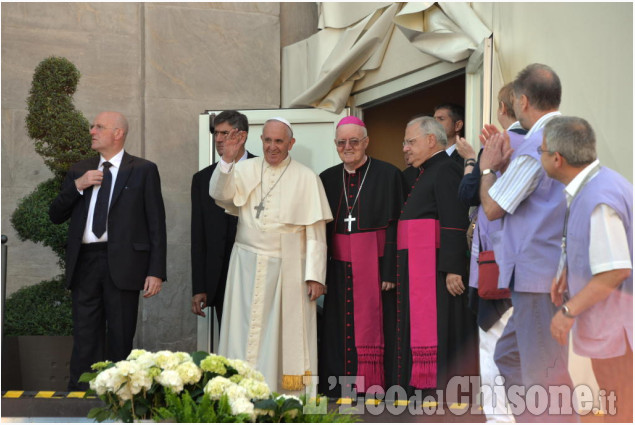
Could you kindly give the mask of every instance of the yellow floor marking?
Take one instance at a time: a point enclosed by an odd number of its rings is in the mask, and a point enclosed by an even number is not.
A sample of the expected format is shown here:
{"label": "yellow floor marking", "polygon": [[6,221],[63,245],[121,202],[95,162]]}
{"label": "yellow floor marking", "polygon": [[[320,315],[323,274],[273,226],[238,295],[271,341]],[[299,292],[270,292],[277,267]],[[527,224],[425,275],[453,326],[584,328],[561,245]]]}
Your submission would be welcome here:
{"label": "yellow floor marking", "polygon": [[448,407],[451,409],[463,409],[468,407],[470,405],[467,403],[453,403]]}
{"label": "yellow floor marking", "polygon": [[24,392],[25,391],[7,391],[3,397],[6,398],[20,398]]}
{"label": "yellow floor marking", "polygon": [[67,398],[84,398],[85,392],[70,392],[67,394]]}
{"label": "yellow floor marking", "polygon": [[35,398],[51,398],[55,393],[55,391],[39,391],[35,396]]}

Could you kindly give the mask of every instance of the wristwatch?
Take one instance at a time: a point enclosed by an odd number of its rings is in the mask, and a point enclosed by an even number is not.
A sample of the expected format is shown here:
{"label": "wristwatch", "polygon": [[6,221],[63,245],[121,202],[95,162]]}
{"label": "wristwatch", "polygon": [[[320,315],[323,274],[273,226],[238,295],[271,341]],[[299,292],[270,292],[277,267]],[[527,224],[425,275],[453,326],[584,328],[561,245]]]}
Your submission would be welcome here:
{"label": "wristwatch", "polygon": [[570,318],[575,319],[576,317],[576,316],[571,314],[569,309],[567,305],[563,305],[561,308],[561,310],[564,316]]}
{"label": "wristwatch", "polygon": [[490,168],[483,170],[481,172],[481,176],[484,176],[489,174],[493,174],[496,172],[492,169],[488,169]]}

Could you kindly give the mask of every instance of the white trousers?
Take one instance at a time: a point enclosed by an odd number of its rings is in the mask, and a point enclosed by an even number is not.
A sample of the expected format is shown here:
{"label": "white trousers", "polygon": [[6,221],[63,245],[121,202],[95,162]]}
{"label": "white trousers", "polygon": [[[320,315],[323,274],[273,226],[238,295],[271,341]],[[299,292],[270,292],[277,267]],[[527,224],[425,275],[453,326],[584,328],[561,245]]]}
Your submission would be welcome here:
{"label": "white trousers", "polygon": [[494,354],[497,342],[501,336],[506,325],[513,311],[513,307],[506,311],[502,317],[486,332],[479,328],[479,347],[480,367],[482,391],[482,406],[488,423],[514,423],[515,420],[512,414],[507,412],[507,400],[504,387],[501,380],[495,380],[500,374],[494,360]]}

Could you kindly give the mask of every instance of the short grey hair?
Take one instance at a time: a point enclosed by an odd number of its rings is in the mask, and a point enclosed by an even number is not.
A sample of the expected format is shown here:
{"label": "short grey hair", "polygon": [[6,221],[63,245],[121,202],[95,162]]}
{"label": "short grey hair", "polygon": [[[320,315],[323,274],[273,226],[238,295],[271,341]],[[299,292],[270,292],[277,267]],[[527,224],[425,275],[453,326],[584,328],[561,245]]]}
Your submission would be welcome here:
{"label": "short grey hair", "polygon": [[593,129],[587,121],[579,117],[563,116],[553,117],[546,125],[543,134],[547,149],[551,152],[557,152],[564,157],[569,165],[577,167],[587,165],[592,162],[597,158],[596,149],[596,139]]}
{"label": "short grey hair", "polygon": [[448,143],[446,134],[443,126],[432,117],[426,116],[415,118],[408,122],[407,127],[411,125],[418,124],[422,135],[431,134],[435,136],[437,141],[437,144],[445,148]]}

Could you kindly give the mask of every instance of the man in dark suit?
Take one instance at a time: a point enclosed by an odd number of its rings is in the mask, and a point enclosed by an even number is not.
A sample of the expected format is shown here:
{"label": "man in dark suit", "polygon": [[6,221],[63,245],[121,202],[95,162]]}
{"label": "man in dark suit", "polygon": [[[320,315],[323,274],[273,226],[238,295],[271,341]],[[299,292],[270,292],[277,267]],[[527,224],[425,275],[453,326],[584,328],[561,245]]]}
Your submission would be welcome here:
{"label": "man in dark suit", "polygon": [[166,236],[165,213],[158,170],[154,163],[128,154],[123,149],[128,130],[127,118],[117,112],[102,112],[95,119],[90,129],[92,140],[91,148],[101,155],[73,164],[68,172],[60,192],[50,207],[49,214],[52,221],[58,225],[71,218],[66,255],[66,285],[72,290],[73,339],[74,343],[70,367],[69,391],[87,389],[87,384],[77,382],[82,373],[89,371],[92,364],[105,359],[118,361],[126,358],[132,349],[137,319],[139,291],[143,289],[143,297],[150,298],[160,292],[162,283],[166,278]]}
{"label": "man in dark suit", "polygon": [[[204,308],[214,306],[219,324],[222,317],[223,304],[229,261],[236,234],[237,217],[226,214],[222,208],[218,206],[209,195],[209,183],[217,162],[194,174],[192,181],[191,192],[192,211],[191,228],[192,293],[193,293],[191,310],[194,314],[205,317]],[[236,133],[243,146],[238,154],[240,160],[253,157],[250,153],[245,151],[244,146],[248,133],[248,121],[246,116],[236,111],[228,110],[217,115],[214,120],[214,140],[217,153],[221,158],[224,151],[224,143],[230,134]]]}
{"label": "man in dark suit", "polygon": [[445,103],[435,107],[434,112],[434,119],[441,124],[445,130],[448,144],[446,151],[449,156],[462,166],[465,164],[463,159],[456,150],[456,144],[457,138],[461,136],[464,125],[464,108],[459,105],[451,103]]}

